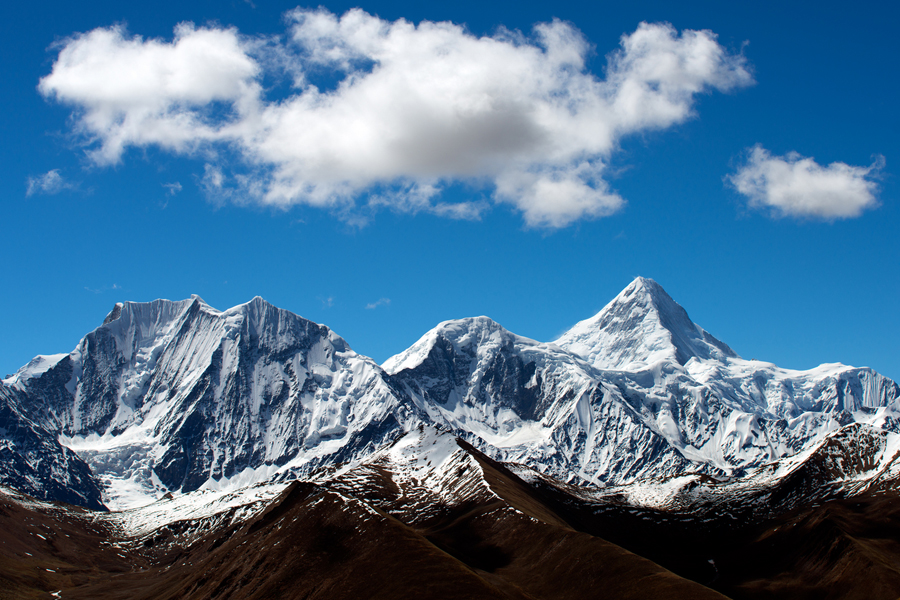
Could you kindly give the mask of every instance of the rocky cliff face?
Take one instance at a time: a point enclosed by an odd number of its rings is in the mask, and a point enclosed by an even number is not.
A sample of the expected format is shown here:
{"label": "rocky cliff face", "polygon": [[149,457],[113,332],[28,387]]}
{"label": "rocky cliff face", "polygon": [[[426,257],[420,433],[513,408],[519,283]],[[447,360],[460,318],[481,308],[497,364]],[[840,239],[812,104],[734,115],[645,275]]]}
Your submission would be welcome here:
{"label": "rocky cliff face", "polygon": [[21,408],[29,401],[25,396],[13,388],[0,384],[0,481],[5,485],[38,498],[59,501],[94,509],[103,509],[101,490],[89,467],[76,453],[60,444],[54,435],[32,421]]}

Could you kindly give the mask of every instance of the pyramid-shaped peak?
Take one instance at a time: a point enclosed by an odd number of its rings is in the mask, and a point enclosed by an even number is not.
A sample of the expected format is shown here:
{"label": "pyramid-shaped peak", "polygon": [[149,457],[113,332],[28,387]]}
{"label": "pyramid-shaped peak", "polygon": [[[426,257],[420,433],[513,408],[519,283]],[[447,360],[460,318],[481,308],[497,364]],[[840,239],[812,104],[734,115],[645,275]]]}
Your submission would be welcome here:
{"label": "pyramid-shaped peak", "polygon": [[637,276],[626,289],[633,288],[642,288],[650,292],[658,291],[665,293],[664,289],[653,279],[640,276]]}
{"label": "pyramid-shaped peak", "polygon": [[653,310],[662,318],[667,318],[672,326],[690,329],[697,326],[690,319],[685,309],[670,296],[661,285],[651,278],[637,277],[604,309],[617,305],[632,305],[645,306]]}
{"label": "pyramid-shaped peak", "polygon": [[596,315],[578,323],[554,342],[571,352],[579,355],[598,368],[608,370],[637,370],[661,361],[673,361],[683,365],[693,357],[704,359],[719,359],[738,356],[729,347],[692,322],[686,311],[668,295],[661,285],[649,278],[638,277]]}
{"label": "pyramid-shaped peak", "polygon": [[652,279],[638,276],[609,304],[620,302],[651,302],[660,307],[672,305],[681,308],[669,295],[662,286]]}

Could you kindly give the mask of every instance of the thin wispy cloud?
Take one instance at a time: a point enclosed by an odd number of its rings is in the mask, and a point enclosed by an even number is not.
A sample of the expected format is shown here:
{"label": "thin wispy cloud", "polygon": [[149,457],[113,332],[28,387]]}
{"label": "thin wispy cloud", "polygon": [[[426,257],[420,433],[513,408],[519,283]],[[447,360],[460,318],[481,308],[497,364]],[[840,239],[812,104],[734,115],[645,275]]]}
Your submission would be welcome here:
{"label": "thin wispy cloud", "polygon": [[[76,126],[97,165],[118,163],[128,148],[156,146],[175,153],[196,156],[226,144],[239,161],[208,165],[200,183],[212,197],[284,207],[301,204],[331,209],[354,220],[360,207],[432,213],[451,218],[477,219],[488,206],[484,201],[455,203],[442,201],[442,190],[459,181],[482,188],[493,203],[509,204],[521,212],[528,226],[558,228],[580,219],[604,217],[621,209],[624,202],[607,181],[607,166],[620,141],[628,135],[669,128],[694,116],[694,97],[711,90],[728,91],[753,83],[745,57],[724,50],[711,31],[677,31],[669,25],[641,23],[608,57],[604,79],[585,69],[591,46],[575,26],[558,20],[535,25],[530,35],[500,29],[495,35],[478,37],[454,23],[386,21],[356,8],[340,16],[321,9],[288,12],[289,32],[282,40],[242,35],[236,29],[179,24],[171,41],[134,37],[118,26],[77,34],[63,44],[51,73],[39,81],[39,91],[46,97],[73,106]],[[260,82],[265,75],[288,76],[295,86],[287,97],[268,100]],[[320,89],[313,83],[322,71],[337,76],[337,86]]]}
{"label": "thin wispy cloud", "polygon": [[77,186],[67,180],[60,174],[59,169],[53,169],[44,174],[28,178],[26,182],[26,195],[31,196],[37,194],[42,194],[51,195],[59,193],[65,190],[75,189]]}
{"label": "thin wispy cloud", "polygon": [[747,198],[750,207],[767,211],[774,217],[793,217],[829,220],[859,217],[864,211],[878,206],[877,195],[879,188],[876,178],[885,163],[883,157],[878,157],[874,163],[868,167],[852,166],[842,162],[836,162],[823,166],[795,152],[782,156],[772,156],[761,144],[750,149],[746,163],[726,179],[736,190]]}
{"label": "thin wispy cloud", "polygon": [[166,190],[167,196],[173,196],[179,193],[184,189],[181,183],[176,181],[176,182],[161,184]]}
{"label": "thin wispy cloud", "polygon": [[372,310],[377,308],[381,306],[389,306],[392,301],[388,298],[382,298],[372,303],[368,303],[365,308],[368,310]]}

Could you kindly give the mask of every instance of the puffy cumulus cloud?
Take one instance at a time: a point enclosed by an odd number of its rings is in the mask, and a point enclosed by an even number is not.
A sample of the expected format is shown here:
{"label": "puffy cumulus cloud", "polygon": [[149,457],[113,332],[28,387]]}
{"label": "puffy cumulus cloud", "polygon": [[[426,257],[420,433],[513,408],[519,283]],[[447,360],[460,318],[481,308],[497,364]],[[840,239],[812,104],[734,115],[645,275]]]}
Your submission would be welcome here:
{"label": "puffy cumulus cloud", "polygon": [[26,195],[31,196],[35,194],[44,194],[53,195],[68,189],[75,189],[76,185],[68,181],[60,174],[59,169],[53,169],[42,175],[27,178],[26,185]]}
{"label": "puffy cumulus cloud", "polygon": [[523,211],[526,222],[529,226],[556,228],[563,227],[582,217],[596,218],[613,214],[624,205],[624,199],[610,191],[607,182],[600,178],[603,166],[586,164],[533,172],[512,170],[499,175],[496,180],[496,198],[514,204]]}
{"label": "puffy cumulus cloud", "polygon": [[[281,42],[241,36],[234,30],[179,25],[171,42],[130,37],[119,27],[95,30],[65,41],[51,73],[38,86],[43,95],[75,106],[77,127],[87,137],[97,163],[117,162],[128,147],[156,145],[178,153],[212,152],[222,143],[241,164],[207,167],[203,185],[221,197],[242,198],[274,206],[305,204],[351,213],[362,207],[429,212],[455,218],[478,218],[485,203],[441,203],[441,189],[458,181],[484,188],[494,201],[513,205],[531,226],[563,227],[579,219],[610,215],[624,204],[604,178],[607,163],[622,136],[671,126],[691,118],[696,95],[712,90],[726,91],[753,83],[744,56],[727,53],[710,31],[678,31],[666,24],[640,24],[609,56],[605,79],[596,77],[584,67],[591,46],[573,25],[557,20],[536,25],[530,36],[502,29],[492,36],[475,36],[454,23],[386,21],[355,8],[340,17],[323,9],[288,12],[288,34]],[[273,69],[290,76],[295,85],[286,97],[267,99],[260,81]],[[323,76],[335,85],[317,87]]]}
{"label": "puffy cumulus cloud", "polygon": [[882,156],[868,167],[852,166],[839,161],[823,166],[794,152],[781,156],[773,156],[759,144],[749,150],[748,162],[727,178],[737,191],[747,197],[751,207],[771,210],[773,215],[830,220],[859,217],[864,210],[876,207],[878,186],[873,179],[885,164]]}
{"label": "puffy cumulus cloud", "polygon": [[[156,145],[179,152],[194,150],[203,142],[235,139],[229,129],[252,112],[250,105],[259,98],[259,66],[249,55],[234,29],[195,28],[191,23],[176,26],[173,42],[127,37],[122,27],[102,28],[75,36],[64,43],[50,74],[40,80],[38,89],[44,95],[77,108],[77,128],[95,144],[91,158],[100,165],[118,162],[127,146]],[[223,104],[235,114],[222,118],[214,113]]]}

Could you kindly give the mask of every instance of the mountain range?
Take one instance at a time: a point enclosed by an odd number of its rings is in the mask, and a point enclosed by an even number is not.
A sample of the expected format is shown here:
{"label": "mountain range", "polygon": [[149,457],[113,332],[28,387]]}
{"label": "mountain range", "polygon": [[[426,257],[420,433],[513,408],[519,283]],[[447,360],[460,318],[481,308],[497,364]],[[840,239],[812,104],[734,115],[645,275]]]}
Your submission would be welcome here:
{"label": "mountain range", "polygon": [[[241,585],[215,570],[234,561],[227,544],[269,532],[268,544],[276,544],[274,525],[291,514],[317,532],[336,520],[372,535],[346,538],[348,572],[311,587],[295,583],[298,597],[353,597],[349,571],[389,569],[389,557],[373,554],[379,534],[395,540],[411,556],[433,556],[426,569],[460,581],[459,597],[584,597],[591,581],[613,585],[614,574],[598,566],[573,574],[564,557],[615,562],[636,578],[612,596],[625,597],[775,593],[740,569],[724,574],[717,562],[739,559],[763,542],[752,536],[823,505],[857,500],[867,507],[894,493],[900,470],[900,385],[870,369],[828,364],[806,371],[787,370],[763,361],[746,360],[702,328],[655,281],[638,277],[598,313],[546,344],[516,335],[485,316],[443,322],[381,365],[357,353],[330,329],[257,299],[221,312],[198,298],[120,304],[68,354],[39,356],[0,383],[0,484],[6,488],[5,514],[31,510],[31,519],[46,521],[121,549],[140,573],[130,597],[165,597],[147,582],[163,572],[189,574],[173,567],[172,556],[203,550],[224,560],[192,591],[169,582],[174,597],[246,597],[277,584],[254,575]],[[26,579],[17,571],[0,575],[24,589],[66,588],[65,597],[114,597],[95,580]],[[847,573],[878,572],[888,594],[898,595],[891,570],[873,567]],[[560,550],[556,556],[519,547],[539,540]],[[802,583],[785,581],[784,590],[817,590],[823,579]],[[739,550],[725,543],[722,530],[743,534]],[[386,597],[414,593],[399,580]],[[867,565],[883,565],[885,558],[862,553]],[[100,513],[57,508],[59,501]],[[338,557],[342,549],[306,549]],[[835,566],[840,555],[815,564]],[[830,587],[842,591],[848,575]]]}

